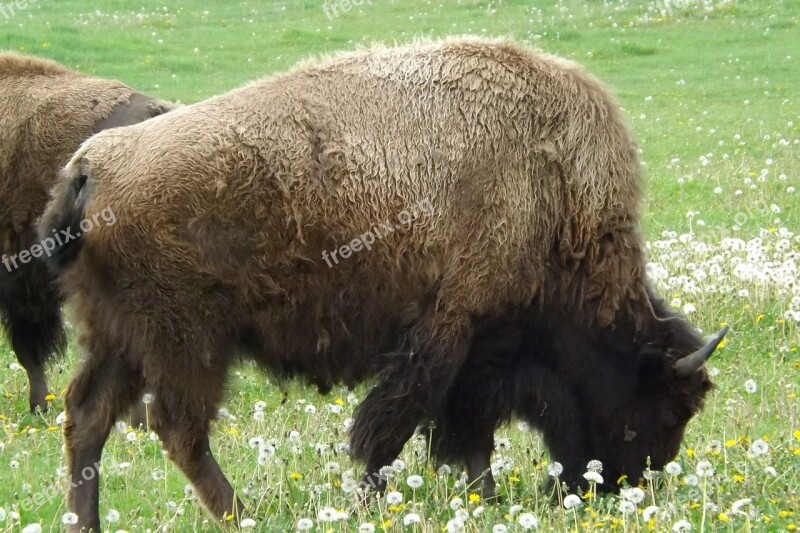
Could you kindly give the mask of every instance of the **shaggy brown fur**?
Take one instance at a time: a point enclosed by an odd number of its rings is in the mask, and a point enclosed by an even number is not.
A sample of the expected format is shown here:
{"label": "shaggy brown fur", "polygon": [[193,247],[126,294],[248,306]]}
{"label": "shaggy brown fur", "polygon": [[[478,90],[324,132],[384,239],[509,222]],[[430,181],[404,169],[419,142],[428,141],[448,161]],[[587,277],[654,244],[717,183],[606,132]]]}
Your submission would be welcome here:
{"label": "shaggy brown fur", "polygon": [[[601,340],[588,334],[624,319],[625,333],[643,332],[655,318],[646,288],[639,225],[640,171],[635,142],[606,88],[573,64],[501,41],[457,39],[391,49],[378,47],[316,62],[132,127],[104,132],[86,143],[67,166],[39,230],[74,228],[81,217],[111,208],[118,223],[85,234],[77,247],[54,262],[68,267],[62,278],[82,328],[87,358],[68,389],[65,436],[72,480],[98,460],[114,418],[147,386],[155,393],[155,426],[170,456],[196,486],[203,502],[216,516],[241,513],[241,504],[210,453],[208,431],[235,354],[239,351],[279,376],[303,375],[324,390],[337,381],[352,384],[377,374],[378,382],[359,408],[351,439],[352,451],[373,472],[391,462],[419,424],[442,415],[447,393],[469,354],[475,324],[495,324],[515,308],[533,316],[551,307],[583,325],[585,347],[603,352]],[[422,201],[429,201],[434,212],[328,269],[321,253],[350,242],[369,228]],[[70,489],[69,507],[79,515],[79,526],[99,530],[97,476]],[[512,320],[519,331],[527,327],[527,319]]]}
{"label": "shaggy brown fur", "polygon": [[13,53],[0,53],[0,231],[0,252],[3,262],[0,266],[0,317],[19,360],[28,373],[30,385],[30,407],[45,409],[47,391],[43,366],[48,357],[63,347],[64,340],[59,305],[60,300],[43,263],[35,260],[23,264],[17,255],[37,242],[34,223],[44,210],[50,189],[56,180],[57,173],[84,140],[94,133],[110,127],[129,125],[166,111],[169,106],[141,95],[119,82],[88,77],[69,70],[55,62]]}

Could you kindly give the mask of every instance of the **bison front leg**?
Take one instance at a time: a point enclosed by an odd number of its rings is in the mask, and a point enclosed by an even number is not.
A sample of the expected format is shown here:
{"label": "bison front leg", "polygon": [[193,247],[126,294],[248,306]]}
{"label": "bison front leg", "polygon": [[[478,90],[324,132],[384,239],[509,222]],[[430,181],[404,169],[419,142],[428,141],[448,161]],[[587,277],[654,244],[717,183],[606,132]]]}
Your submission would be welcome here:
{"label": "bison front leg", "polygon": [[435,419],[443,408],[447,391],[467,356],[469,341],[469,329],[463,323],[443,323],[426,331],[418,330],[412,337],[410,354],[398,354],[379,382],[370,392],[356,412],[356,419],[351,435],[351,449],[354,457],[365,462],[367,467],[361,484],[383,491],[386,485],[384,477],[379,474],[382,466],[389,465],[398,456],[418,425]]}
{"label": "bison front leg", "polygon": [[110,430],[118,416],[128,408],[141,389],[141,381],[137,372],[122,361],[121,355],[91,350],[86,361],[69,386],[65,400],[67,418],[64,431],[69,473],[68,508],[78,516],[78,523],[69,527],[71,532],[101,532],[98,508],[100,464],[102,451]]}

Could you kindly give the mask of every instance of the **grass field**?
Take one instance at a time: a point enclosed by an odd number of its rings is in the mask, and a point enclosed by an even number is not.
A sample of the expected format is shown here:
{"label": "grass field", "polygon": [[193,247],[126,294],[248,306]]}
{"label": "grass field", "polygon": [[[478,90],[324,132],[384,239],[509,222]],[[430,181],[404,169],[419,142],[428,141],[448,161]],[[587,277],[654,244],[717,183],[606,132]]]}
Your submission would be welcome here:
{"label": "grass field", "polygon": [[[364,523],[386,531],[487,531],[524,530],[536,520],[539,530],[658,530],[795,531],[800,521],[800,359],[797,352],[800,312],[800,98],[800,1],[670,1],[668,11],[663,2],[554,0],[536,8],[524,0],[473,1],[367,0],[347,11],[348,1],[233,2],[226,4],[186,0],[170,4],[113,0],[30,0],[20,8],[0,1],[0,48],[46,56],[88,73],[119,79],[151,95],[190,103],[283,69],[312,54],[348,49],[375,41],[402,42],[416,37],[466,33],[510,37],[576,60],[614,88],[640,140],[647,173],[646,237],[650,248],[650,271],[662,294],[706,332],[726,323],[733,327],[726,344],[709,364],[717,386],[701,415],[691,422],[677,463],[638,493],[583,499],[581,506],[566,510],[540,488],[548,475],[548,456],[536,434],[514,424],[498,433],[504,448],[494,457],[503,503],[485,505],[460,481],[458,470],[438,472],[426,463],[426,446],[422,436],[407,445],[390,484],[403,501],[378,500],[367,508],[352,504],[346,491],[359,471],[346,454],[348,417],[365,390],[337,390],[323,398],[311,389],[292,385],[285,405],[277,388],[250,366],[240,366],[231,377],[228,398],[212,439],[216,453],[234,485],[241,490],[257,531],[289,531],[311,520],[315,531],[371,531]],[[64,401],[58,393],[46,415],[27,414],[27,382],[6,342],[0,339],[0,531],[17,531],[36,523],[45,531],[60,528],[64,512],[60,418]],[[121,426],[109,439],[103,461],[101,514],[109,531],[186,530],[219,527],[193,499],[185,479],[164,456],[158,440]],[[72,348],[67,358],[49,369],[53,391],[62,393],[80,353]],[[421,475],[423,485],[412,489],[406,481],[410,475]]]}

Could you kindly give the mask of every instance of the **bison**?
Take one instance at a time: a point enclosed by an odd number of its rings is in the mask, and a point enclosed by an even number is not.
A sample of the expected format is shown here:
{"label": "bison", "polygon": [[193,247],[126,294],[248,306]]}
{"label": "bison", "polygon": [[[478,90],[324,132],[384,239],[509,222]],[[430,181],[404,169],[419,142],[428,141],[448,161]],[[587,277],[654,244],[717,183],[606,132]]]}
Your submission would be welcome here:
{"label": "bison", "polygon": [[10,338],[11,345],[28,376],[30,409],[46,409],[48,392],[43,367],[51,355],[63,349],[65,340],[60,309],[61,300],[45,265],[36,258],[51,252],[37,242],[35,221],[43,212],[58,171],[86,138],[104,129],[133,124],[164,112],[170,106],[142,95],[119,82],[88,77],[69,70],[52,61],[8,52],[0,54],[0,186],[0,319]]}
{"label": "bison", "polygon": [[[434,421],[434,452],[466,463],[473,479],[487,469],[494,428],[514,413],[540,427],[567,480],[576,480],[590,457],[606,461],[608,470],[638,477],[649,460],[656,468],[675,455],[687,421],[699,409],[710,382],[702,366],[721,336],[704,345],[690,324],[667,309],[648,287],[639,224],[641,173],[636,144],[609,91],[573,63],[505,41],[462,38],[390,48],[376,47],[301,65],[295,69],[137,125],[103,132],[86,141],[65,168],[40,226],[40,234],[77,229],[81,221],[103,210],[112,209],[118,222],[83,234],[50,257],[80,325],[86,357],[67,390],[65,436],[71,485],[67,504],[79,517],[74,529],[99,529],[97,464],[114,419],[146,388],[154,393],[154,427],[170,457],[193,483],[202,502],[215,516],[241,516],[243,506],[211,453],[208,431],[236,355],[248,356],[278,378],[301,376],[325,391],[335,383],[377,382],[359,406],[351,433],[351,452],[366,464],[365,479],[392,461],[418,426]],[[394,224],[402,209],[425,202],[431,214]],[[365,230],[383,221],[390,232],[366,248]]]}

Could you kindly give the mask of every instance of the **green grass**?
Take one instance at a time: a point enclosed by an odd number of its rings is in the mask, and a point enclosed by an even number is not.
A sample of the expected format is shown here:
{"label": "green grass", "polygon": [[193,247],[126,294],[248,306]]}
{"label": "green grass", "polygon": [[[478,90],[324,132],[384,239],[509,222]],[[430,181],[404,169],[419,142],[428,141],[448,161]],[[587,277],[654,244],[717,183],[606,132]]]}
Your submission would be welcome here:
{"label": "green grass", "polygon": [[[798,329],[790,310],[800,310],[795,266],[800,242],[790,233],[800,230],[800,202],[792,187],[800,187],[800,7],[798,0],[715,2],[708,11],[698,2],[661,14],[657,2],[548,1],[539,10],[526,0],[474,1],[373,0],[329,21],[318,1],[210,3],[188,0],[172,5],[148,2],[40,0],[7,19],[0,11],[0,48],[46,56],[88,73],[120,79],[148,94],[190,103],[286,68],[309,55],[345,49],[379,40],[404,42],[416,37],[466,33],[511,37],[580,62],[615,90],[639,138],[647,171],[646,238],[653,243],[652,260],[669,271],[659,290],[678,305],[694,304],[693,322],[708,331],[725,321],[734,327],[727,345],[714,359],[716,389],[702,414],[691,422],[678,462],[685,473],[648,492],[639,509],[655,503],[670,514],[648,525],[639,513],[627,516],[619,512],[619,498],[588,499],[578,512],[560,510],[539,487],[546,477],[547,454],[537,436],[513,426],[500,432],[512,441],[512,450],[498,454],[514,464],[500,476],[503,503],[486,506],[483,515],[468,520],[468,531],[489,531],[494,523],[520,529],[510,510],[516,503],[539,518],[542,530],[668,530],[681,518],[706,529],[791,531],[800,521],[800,435]],[[325,406],[348,396],[338,389],[324,399],[310,389],[292,385],[286,405],[270,380],[245,364],[232,375],[225,407],[237,418],[217,423],[213,447],[232,482],[241,491],[261,531],[282,531],[330,504],[349,512],[350,520],[318,528],[353,532],[362,521],[400,531],[404,515],[414,511],[424,518],[415,530],[438,531],[455,515],[448,502],[458,494],[471,512],[476,506],[453,477],[439,476],[424,463],[424,444],[409,444],[402,456],[407,468],[393,485],[406,496],[402,509],[377,502],[367,509],[345,503],[341,474],[327,473],[325,464],[336,460],[344,471],[359,471],[335,445],[346,440],[343,423],[353,409],[347,400],[342,414],[329,413]],[[24,524],[40,523],[45,530],[59,526],[63,512],[61,435],[55,419],[64,406],[59,395],[47,415],[28,415],[24,372],[4,369],[0,392],[0,531],[19,531]],[[214,521],[183,492],[186,482],[146,434],[112,435],[105,450],[100,515],[117,508],[122,518],[110,528],[142,531],[163,526],[177,531],[213,527]],[[49,370],[53,391],[63,391],[79,353],[72,348],[67,359]],[[276,458],[261,466],[247,441],[256,435],[277,441]],[[722,236],[763,239],[750,247],[766,257],[722,247]],[[686,477],[702,459],[710,461],[718,472],[695,487]],[[662,237],[665,231],[690,232],[710,250]],[[746,280],[737,264],[750,261],[756,273],[776,272],[772,279]],[[769,453],[756,457],[749,453],[752,441],[768,439]],[[423,476],[424,486],[413,492],[404,481],[409,472]],[[0,360],[5,368],[15,361],[8,345],[0,340]],[[750,497],[747,516],[732,514],[733,501]],[[254,421],[254,402],[266,401],[266,418]],[[291,430],[301,432],[297,451],[287,437]],[[748,378],[757,382],[755,394],[744,391]],[[309,415],[300,400],[315,404],[318,412]],[[24,500],[36,496],[42,501],[31,508]],[[11,511],[21,514],[20,524],[10,520]]]}

